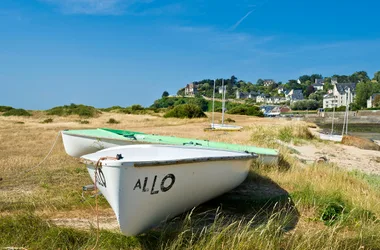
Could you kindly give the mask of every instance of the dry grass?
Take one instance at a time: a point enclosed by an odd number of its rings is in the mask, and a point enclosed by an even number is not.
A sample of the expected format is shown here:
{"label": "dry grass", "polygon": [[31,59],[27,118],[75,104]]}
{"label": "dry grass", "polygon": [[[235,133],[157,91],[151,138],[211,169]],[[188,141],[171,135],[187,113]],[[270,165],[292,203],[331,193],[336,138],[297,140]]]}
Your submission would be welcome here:
{"label": "dry grass", "polygon": [[373,142],[367,139],[353,136],[345,135],[342,140],[342,144],[350,146],[354,146],[358,148],[369,150],[380,150],[380,146]]}
{"label": "dry grass", "polygon": [[[94,199],[81,200],[81,186],[92,183],[86,170],[78,161],[66,155],[60,138],[50,157],[39,167],[27,173],[21,173],[40,162],[50,149],[59,131],[66,129],[74,129],[108,127],[161,134],[278,148],[282,155],[280,167],[268,168],[257,166],[253,169],[250,179],[253,183],[241,189],[245,199],[251,200],[248,206],[247,200],[239,202],[233,192],[215,203],[228,203],[226,197],[230,197],[230,207],[253,206],[269,214],[265,223],[258,227],[252,227],[240,218],[233,220],[221,218],[215,225],[204,229],[201,234],[195,233],[197,226],[185,224],[178,235],[153,232],[139,239],[141,244],[138,248],[179,249],[308,249],[357,249],[362,245],[372,248],[380,247],[380,243],[375,240],[380,238],[378,220],[372,218],[380,218],[380,193],[376,177],[369,178],[365,175],[353,175],[332,165],[305,165],[292,156],[290,150],[279,145],[277,141],[285,129],[291,136],[290,140],[308,141],[311,137],[304,123],[278,119],[259,118],[234,115],[225,116],[235,120],[237,125],[245,126],[241,132],[209,132],[202,130],[210,125],[211,118],[193,119],[166,119],[158,115],[129,115],[104,112],[99,118],[88,118],[89,124],[79,124],[79,116],[60,117],[48,116],[43,112],[34,111],[32,117],[0,117],[0,179],[0,216],[10,218],[31,212],[45,220],[49,219],[58,223],[77,218],[94,222]],[[279,191],[285,194],[299,214],[298,222],[293,230],[283,233],[279,216],[280,211],[272,212],[261,207],[263,201],[266,205],[272,198],[268,196]],[[327,205],[335,202],[341,202],[347,211],[338,222],[330,226],[320,220],[321,213]],[[100,211],[103,229],[110,223],[114,225],[116,221],[108,204],[104,199],[100,197]],[[93,243],[93,235],[83,237],[90,243],[81,248],[90,248]],[[86,222],[79,225],[75,222],[64,225],[86,228]],[[120,124],[107,124],[110,117],[119,120]],[[43,119],[54,118],[54,123],[40,123]],[[215,120],[220,119],[220,114],[216,114]],[[60,232],[57,228],[54,232]]]}

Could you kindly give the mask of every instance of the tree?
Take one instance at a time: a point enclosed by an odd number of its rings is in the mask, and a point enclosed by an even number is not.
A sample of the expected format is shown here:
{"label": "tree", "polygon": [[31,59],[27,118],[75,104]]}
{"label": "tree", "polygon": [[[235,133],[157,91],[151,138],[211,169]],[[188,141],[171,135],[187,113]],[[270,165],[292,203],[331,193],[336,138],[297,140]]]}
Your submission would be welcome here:
{"label": "tree", "polygon": [[380,95],[376,95],[374,99],[373,104],[375,107],[380,107]]}
{"label": "tree", "polygon": [[262,79],[258,79],[256,84],[259,86],[263,86],[264,85],[264,81]]}
{"label": "tree", "polygon": [[181,88],[179,91],[178,89],[177,96],[185,96],[185,88]]}
{"label": "tree", "polygon": [[377,71],[374,75],[374,76],[373,80],[378,81],[376,82],[380,83],[380,71]]}
{"label": "tree", "polygon": [[310,81],[313,83],[315,83],[315,79],[322,79],[323,78],[321,74],[312,74],[310,77]]}
{"label": "tree", "polygon": [[309,80],[311,81],[311,77],[308,75],[303,75],[299,77],[300,82],[303,83],[304,83]]}
{"label": "tree", "polygon": [[357,105],[361,107],[361,108],[366,107],[367,103],[367,99],[372,95],[373,89],[372,87],[371,82],[361,82],[357,84],[356,89],[356,99],[355,101]]}
{"label": "tree", "polygon": [[170,94],[166,91],[164,91],[162,95],[162,98],[168,97],[169,95]]}
{"label": "tree", "polygon": [[369,79],[368,75],[366,71],[359,71],[354,73],[349,77],[349,80],[352,82],[358,83],[356,82],[365,82],[370,81],[370,77]]}
{"label": "tree", "polygon": [[315,91],[313,86],[311,85],[309,85],[304,92],[304,93],[306,97],[307,98],[308,98],[310,94],[314,93],[314,91]]}

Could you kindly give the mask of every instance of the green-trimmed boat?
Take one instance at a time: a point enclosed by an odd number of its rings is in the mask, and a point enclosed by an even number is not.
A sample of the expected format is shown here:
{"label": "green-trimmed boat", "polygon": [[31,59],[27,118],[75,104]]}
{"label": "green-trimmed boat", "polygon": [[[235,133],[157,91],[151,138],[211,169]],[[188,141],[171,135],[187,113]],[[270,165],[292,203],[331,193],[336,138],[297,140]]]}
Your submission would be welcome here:
{"label": "green-trimmed boat", "polygon": [[97,129],[75,130],[68,130],[62,131],[62,136],[65,150],[70,156],[77,157],[96,152],[103,149],[118,146],[133,144],[159,144],[174,145],[189,146],[202,147],[242,152],[253,153],[259,156],[258,160],[267,165],[277,164],[279,155],[278,150],[243,145],[218,142],[170,136],[164,136],[133,131],[102,128]]}

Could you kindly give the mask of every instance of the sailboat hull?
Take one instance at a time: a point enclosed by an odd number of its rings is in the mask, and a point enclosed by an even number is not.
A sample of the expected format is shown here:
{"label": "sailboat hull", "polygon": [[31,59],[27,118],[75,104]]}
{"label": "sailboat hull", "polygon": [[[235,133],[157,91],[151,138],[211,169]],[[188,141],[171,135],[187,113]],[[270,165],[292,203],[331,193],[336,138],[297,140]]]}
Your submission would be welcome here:
{"label": "sailboat hull", "polygon": [[320,133],[320,139],[323,140],[327,140],[337,142],[341,142],[343,137],[342,135],[336,135],[326,134]]}
{"label": "sailboat hull", "polygon": [[[86,166],[91,177],[95,183],[95,173],[97,173],[97,186],[109,203],[114,211],[123,235],[136,235],[166,220],[191,209],[204,202],[220,195],[240,185],[247,176],[253,157],[243,153],[198,148],[194,148],[160,145],[132,145],[104,150],[82,157],[93,163]],[[122,154],[126,159],[121,161],[114,160],[104,161],[101,169],[96,169],[94,162],[100,157],[117,155]]]}

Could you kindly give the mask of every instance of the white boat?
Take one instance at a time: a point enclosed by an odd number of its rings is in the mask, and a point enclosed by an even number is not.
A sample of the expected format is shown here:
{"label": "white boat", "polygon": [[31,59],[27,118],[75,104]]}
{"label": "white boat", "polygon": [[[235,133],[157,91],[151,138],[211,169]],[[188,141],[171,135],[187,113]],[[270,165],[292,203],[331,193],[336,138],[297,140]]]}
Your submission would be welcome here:
{"label": "white boat", "polygon": [[326,134],[320,133],[320,139],[323,140],[328,140],[337,142],[341,142],[343,137],[342,135],[328,134]]}
{"label": "white boat", "polygon": [[[85,163],[92,179],[95,184],[95,174],[97,186],[113,209],[117,218],[122,233],[129,236],[139,234],[152,227],[162,222],[186,211],[202,203],[233,189],[242,183],[247,176],[252,161],[258,155],[246,153],[197,147],[192,147],[165,145],[128,145],[101,150],[95,153],[82,156],[81,160]],[[102,167],[96,167],[99,161]],[[104,157],[114,157],[108,159]]]}
{"label": "white boat", "polygon": [[211,123],[211,129],[218,130],[228,130],[235,131],[240,130],[244,127],[241,126],[225,124],[215,124]]}
{"label": "white boat", "polygon": [[335,104],[335,95],[334,98],[333,114],[332,121],[332,126],[331,133],[329,134],[319,133],[320,135],[320,139],[323,140],[328,140],[336,142],[342,142],[343,136],[348,133],[348,122],[349,114],[350,98],[350,94],[351,90],[349,87],[346,91],[346,109],[344,115],[344,119],[343,124],[342,133],[343,134],[339,135],[334,134],[334,124]]}
{"label": "white boat", "polygon": [[259,156],[258,161],[265,165],[278,165],[279,153],[277,150],[252,146],[202,140],[190,138],[185,138],[170,136],[165,136],[146,134],[140,132],[102,128],[97,129],[73,130],[68,130],[62,131],[62,137],[65,150],[68,155],[75,157],[80,157],[87,154],[94,153],[102,149],[125,145],[144,144],[159,144],[185,146],[191,147],[198,146],[205,148],[216,149],[239,152],[247,152],[256,154]]}

